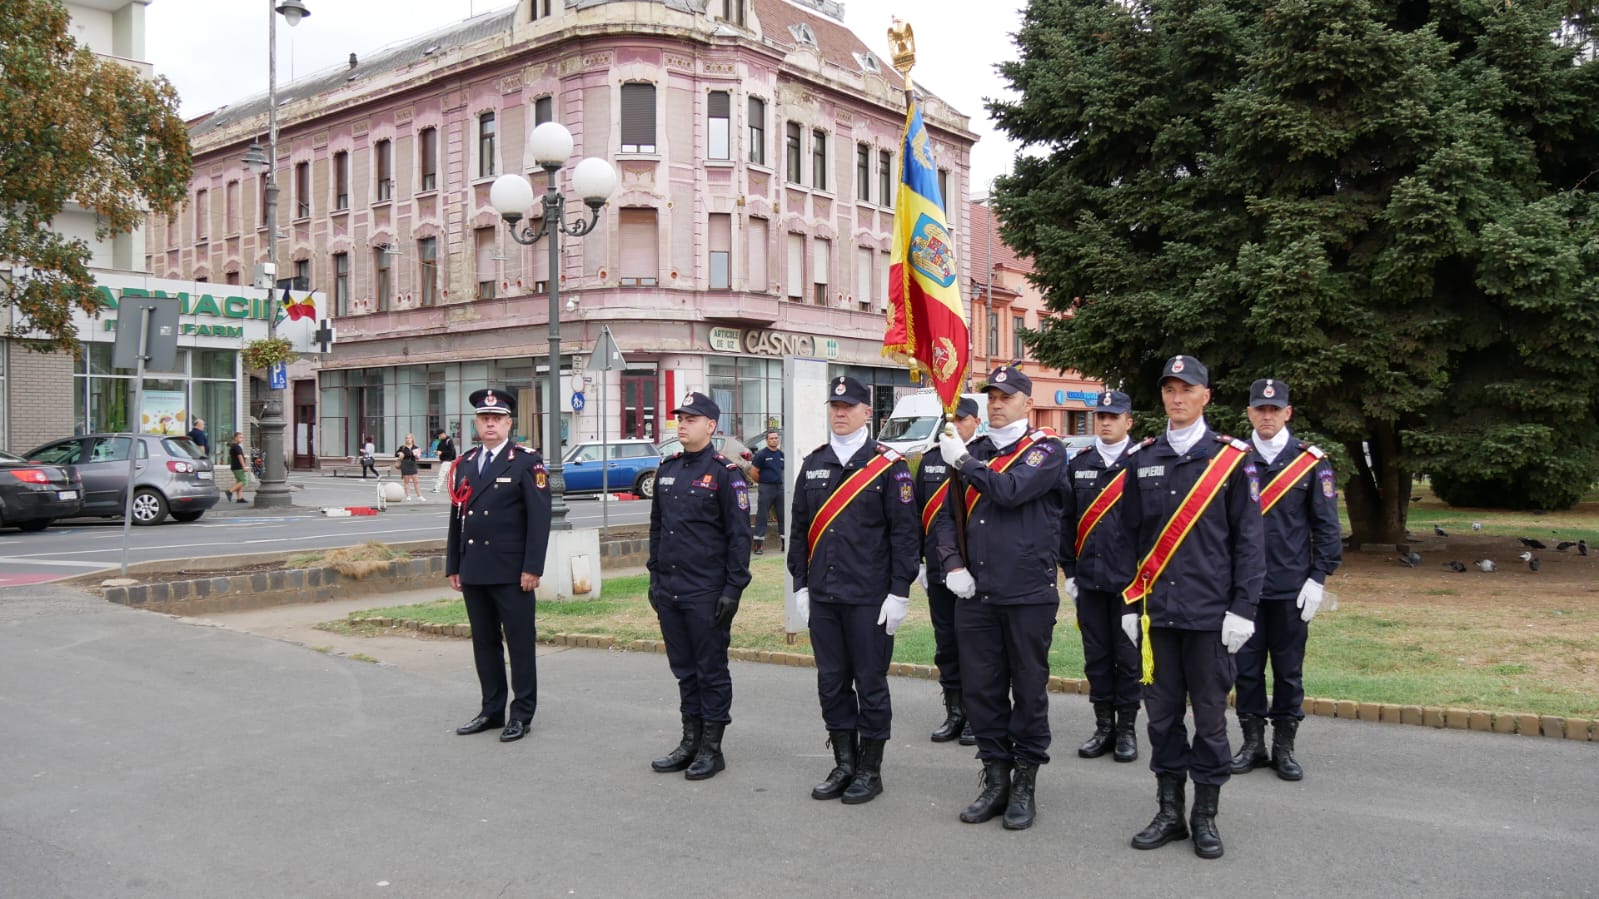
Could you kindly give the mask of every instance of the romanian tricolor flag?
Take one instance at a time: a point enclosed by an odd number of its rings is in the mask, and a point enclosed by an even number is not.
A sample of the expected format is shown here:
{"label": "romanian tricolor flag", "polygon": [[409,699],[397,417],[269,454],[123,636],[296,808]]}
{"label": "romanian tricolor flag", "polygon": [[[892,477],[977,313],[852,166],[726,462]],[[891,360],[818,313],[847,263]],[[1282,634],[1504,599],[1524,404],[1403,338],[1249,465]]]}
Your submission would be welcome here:
{"label": "romanian tricolor flag", "polygon": [[931,142],[915,99],[911,97],[902,148],[901,183],[895,203],[895,235],[891,258],[888,310],[883,352],[927,373],[947,412],[955,410],[970,361],[969,330],[959,284],[955,248],[945,217]]}
{"label": "romanian tricolor flag", "polygon": [[313,297],[308,294],[304,299],[297,301],[292,298],[289,289],[285,287],[281,303],[281,312],[278,319],[280,321],[285,320],[296,321],[302,318],[314,321],[316,317],[316,310]]}

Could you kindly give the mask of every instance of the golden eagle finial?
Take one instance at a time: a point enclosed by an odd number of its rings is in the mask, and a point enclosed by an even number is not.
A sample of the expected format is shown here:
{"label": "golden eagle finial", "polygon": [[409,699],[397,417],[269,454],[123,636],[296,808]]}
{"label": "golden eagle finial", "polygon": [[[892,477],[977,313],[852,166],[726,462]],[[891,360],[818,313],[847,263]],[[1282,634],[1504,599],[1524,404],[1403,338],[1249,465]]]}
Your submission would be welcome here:
{"label": "golden eagle finial", "polygon": [[915,46],[914,33],[910,24],[901,20],[897,17],[892,17],[888,33],[890,43],[892,64],[904,77],[906,90],[910,92],[912,84],[909,72],[915,63]]}

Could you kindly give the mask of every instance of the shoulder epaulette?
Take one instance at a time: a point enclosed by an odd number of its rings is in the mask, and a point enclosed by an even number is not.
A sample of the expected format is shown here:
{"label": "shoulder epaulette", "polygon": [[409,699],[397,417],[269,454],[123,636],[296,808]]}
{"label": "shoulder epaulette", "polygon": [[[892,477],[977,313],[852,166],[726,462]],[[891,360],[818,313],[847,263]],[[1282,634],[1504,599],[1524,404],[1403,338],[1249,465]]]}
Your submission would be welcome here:
{"label": "shoulder epaulette", "polygon": [[1034,441],[1049,438],[1057,438],[1060,436],[1048,427],[1035,429],[1030,435]]}
{"label": "shoulder epaulette", "polygon": [[1319,460],[1327,458],[1325,452],[1317,446],[1308,444],[1303,444],[1303,450],[1309,453],[1315,458]]}
{"label": "shoulder epaulette", "polygon": [[1228,435],[1218,433],[1215,438],[1217,442],[1231,445],[1235,449],[1245,452],[1250,450],[1250,444]]}
{"label": "shoulder epaulette", "polygon": [[740,467],[736,463],[729,459],[719,452],[713,454],[713,459],[722,462],[728,470],[735,471],[740,471]]}
{"label": "shoulder epaulette", "polygon": [[878,442],[875,447],[877,453],[881,454],[891,462],[899,461],[903,457],[900,453],[884,444]]}
{"label": "shoulder epaulette", "polygon": [[818,452],[829,447],[829,443],[825,442],[822,444],[815,448],[812,452]]}
{"label": "shoulder epaulette", "polygon": [[1155,437],[1150,437],[1141,442],[1130,445],[1127,451],[1127,455],[1132,455],[1142,449],[1153,445],[1156,441]]}

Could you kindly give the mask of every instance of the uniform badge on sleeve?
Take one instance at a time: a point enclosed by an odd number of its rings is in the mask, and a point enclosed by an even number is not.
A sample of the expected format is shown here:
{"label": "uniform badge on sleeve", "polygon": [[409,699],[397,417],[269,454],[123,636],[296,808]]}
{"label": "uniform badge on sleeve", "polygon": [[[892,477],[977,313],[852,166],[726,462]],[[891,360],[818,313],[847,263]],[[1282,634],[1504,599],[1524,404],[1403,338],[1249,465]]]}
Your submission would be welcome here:
{"label": "uniform badge on sleeve", "polygon": [[547,471],[543,463],[539,463],[534,466],[534,474],[535,484],[538,489],[543,490],[548,489],[548,476]]}
{"label": "uniform badge on sleeve", "polygon": [[1259,475],[1256,467],[1252,462],[1247,464],[1244,469],[1244,473],[1248,480],[1251,500],[1258,504],[1261,492]]}
{"label": "uniform badge on sleeve", "polygon": [[898,484],[899,501],[903,504],[910,504],[914,502],[914,477],[907,471],[903,472],[897,472],[894,476]]}
{"label": "uniform badge on sleeve", "polygon": [[746,511],[749,509],[749,501],[747,484],[742,480],[734,480],[733,484],[735,491],[736,501],[739,509]]}
{"label": "uniform badge on sleeve", "polygon": [[1024,460],[1025,466],[1036,468],[1040,466],[1046,454],[1044,450],[1040,448],[1035,448],[1030,450]]}
{"label": "uniform badge on sleeve", "polygon": [[1320,479],[1321,489],[1324,496],[1329,499],[1335,498],[1336,492],[1333,472],[1328,468],[1323,468],[1320,474]]}

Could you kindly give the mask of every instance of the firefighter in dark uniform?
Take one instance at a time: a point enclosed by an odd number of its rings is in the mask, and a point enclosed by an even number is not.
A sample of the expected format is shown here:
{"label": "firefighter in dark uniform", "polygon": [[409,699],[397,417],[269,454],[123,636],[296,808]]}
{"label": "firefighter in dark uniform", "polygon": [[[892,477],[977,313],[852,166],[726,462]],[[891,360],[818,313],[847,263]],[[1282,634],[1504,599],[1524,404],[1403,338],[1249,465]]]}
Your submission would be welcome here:
{"label": "firefighter in dark uniform", "polygon": [[1059,608],[1056,574],[1064,493],[1065,448],[1053,433],[1030,426],[1031,379],[1012,364],[994,369],[987,382],[989,431],[968,446],[946,431],[940,442],[941,452],[976,498],[968,501],[965,489],[950,497],[938,514],[938,550],[950,590],[962,599],[956,605],[956,626],[960,642],[963,697],[984,768],[982,792],[959,816],[966,823],[982,823],[1003,812],[1003,827],[1017,831],[1031,826],[1036,816],[1035,787],[1038,767],[1049,762],[1048,656]]}
{"label": "firefighter in dark uniform", "polygon": [[1122,498],[1126,480],[1125,470],[1141,447],[1128,437],[1132,422],[1130,397],[1122,391],[1105,390],[1094,410],[1095,442],[1072,458],[1065,473],[1070,489],[1062,520],[1061,567],[1066,578],[1065,591],[1074,601],[1084,654],[1084,670],[1089,683],[1097,729],[1077,750],[1081,758],[1098,758],[1110,752],[1117,763],[1137,760],[1136,722],[1141,692],[1139,647],[1125,638],[1119,625],[1126,608],[1120,592],[1131,581],[1137,560],[1120,526]]}
{"label": "firefighter in dark uniform", "polygon": [[[452,587],[462,592],[471,628],[475,665],[483,696],[479,715],[456,731],[463,736],[503,726],[500,741],[510,743],[524,736],[533,718],[537,702],[535,593],[544,570],[551,520],[551,499],[546,468],[538,453],[508,441],[516,404],[511,392],[484,388],[470,395],[480,445],[460,457],[451,474],[451,511],[448,529],[446,572]],[[506,652],[510,660],[512,697],[507,721]]]}
{"label": "firefighter in dark uniform", "polygon": [[[1295,756],[1295,738],[1303,713],[1303,667],[1309,623],[1321,605],[1326,578],[1340,566],[1342,545],[1333,469],[1321,449],[1293,439],[1286,425],[1293,418],[1288,385],[1277,379],[1260,379],[1252,384],[1248,415],[1254,427],[1252,460],[1260,473],[1266,574],[1254,634],[1237,655],[1236,707],[1245,742],[1231,762],[1231,772],[1237,775],[1269,764],[1281,779],[1297,782],[1304,773]],[[1268,658],[1273,672],[1271,704],[1268,711],[1264,672]],[[1269,757],[1264,744],[1264,726],[1268,713],[1274,729]]]}
{"label": "firefighter in dark uniform", "polygon": [[[935,537],[927,511],[930,499],[949,481],[950,467],[936,445],[924,453],[916,478],[917,506],[923,513],[923,548],[925,560],[919,578],[927,592],[935,642],[934,663],[938,670],[947,719],[929,736],[933,742],[947,742],[958,739],[961,745],[975,745],[976,740],[967,720],[962,699],[959,660],[954,621],[956,598],[946,585],[944,568],[937,552]],[[961,442],[968,443],[974,439],[981,421],[977,403],[973,398],[961,397],[955,410],[954,425]]]}
{"label": "firefighter in dark uniform", "polygon": [[731,624],[750,576],[751,537],[748,486],[739,465],[710,447],[720,413],[719,406],[702,393],[690,393],[675,411],[682,450],[659,465],[650,516],[649,599],[658,616],[671,671],[678,680],[683,731],[681,744],[651,765],[658,772],[685,771],[686,779],[703,780],[726,768],[721,746],[724,729],[730,722],[732,685],[728,662]]}
{"label": "firefighter in dark uniform", "polygon": [[814,799],[866,803],[882,792],[881,767],[884,747],[890,736],[891,708],[887,675],[897,628],[907,614],[909,587],[916,578],[920,553],[920,529],[912,474],[900,454],[869,438],[870,402],[868,390],[852,377],[837,377],[828,386],[830,441],[806,456],[796,481],[787,558],[799,617],[808,624],[817,671],[819,698],[836,766],[810,793]]}
{"label": "firefighter in dark uniform", "polygon": [[[1226,725],[1227,696],[1235,678],[1235,655],[1252,634],[1264,571],[1258,473],[1248,456],[1249,444],[1210,431],[1202,413],[1210,398],[1207,370],[1194,356],[1178,355],[1167,361],[1158,384],[1169,421],[1166,432],[1131,462],[1123,504],[1124,529],[1140,562],[1123,597],[1131,601],[1121,621],[1128,640],[1137,642],[1143,610],[1147,658],[1152,658],[1153,679],[1144,689],[1152,770],[1157,776],[1159,813],[1132,841],[1133,848],[1152,849],[1193,834],[1195,853],[1203,858],[1220,858],[1224,848],[1216,826],[1220,787],[1229,779],[1231,758]],[[1192,816],[1184,823],[1185,786],[1191,774],[1196,787]],[[1183,719],[1191,704],[1195,731],[1191,743]]]}

